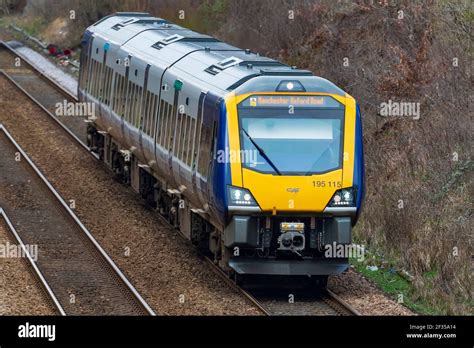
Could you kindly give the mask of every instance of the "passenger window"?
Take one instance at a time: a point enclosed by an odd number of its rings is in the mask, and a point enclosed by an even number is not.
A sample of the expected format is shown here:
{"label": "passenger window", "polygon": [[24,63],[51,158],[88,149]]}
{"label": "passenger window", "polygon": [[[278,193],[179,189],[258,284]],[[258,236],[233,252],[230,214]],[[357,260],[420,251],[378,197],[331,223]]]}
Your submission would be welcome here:
{"label": "passenger window", "polygon": [[160,144],[162,144],[161,140],[162,138],[162,127],[164,122],[163,113],[164,108],[165,104],[163,100],[160,100],[160,106],[158,110],[157,115],[158,119],[156,129],[157,134],[156,135],[156,142]]}
{"label": "passenger window", "polygon": [[201,123],[201,137],[199,153],[198,166],[198,171],[203,177],[207,178],[210,157],[211,147],[212,129],[208,127]]}
{"label": "passenger window", "polygon": [[191,166],[193,161],[194,144],[195,130],[196,121],[195,118],[191,118],[191,124],[189,132],[188,141],[188,153],[187,160],[186,162],[188,166]]}

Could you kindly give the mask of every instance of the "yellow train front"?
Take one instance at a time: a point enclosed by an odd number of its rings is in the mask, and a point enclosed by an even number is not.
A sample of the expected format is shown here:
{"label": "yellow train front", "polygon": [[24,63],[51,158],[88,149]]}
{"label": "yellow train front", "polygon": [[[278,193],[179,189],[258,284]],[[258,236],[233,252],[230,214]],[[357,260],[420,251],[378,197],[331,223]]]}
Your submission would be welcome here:
{"label": "yellow train front", "polygon": [[224,246],[229,249],[229,267],[238,274],[287,275],[324,276],[341,273],[348,268],[347,254],[339,252],[342,246],[351,244],[352,227],[357,221],[364,193],[364,178],[361,118],[359,109],[354,99],[329,81],[313,76],[262,76],[236,90],[225,98],[228,124],[228,160],[230,175],[227,190],[227,225],[224,231]]}

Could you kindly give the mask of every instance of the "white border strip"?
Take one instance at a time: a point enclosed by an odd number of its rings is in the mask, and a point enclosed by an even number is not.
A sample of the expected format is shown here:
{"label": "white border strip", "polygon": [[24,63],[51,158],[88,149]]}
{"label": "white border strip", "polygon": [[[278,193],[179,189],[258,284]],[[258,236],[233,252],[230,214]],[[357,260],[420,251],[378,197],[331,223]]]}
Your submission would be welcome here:
{"label": "white border strip", "polygon": [[4,132],[4,133],[14,145],[23,157],[33,169],[35,172],[54,195],[69,214],[97,249],[107,262],[113,269],[125,285],[132,293],[140,303],[145,310],[151,315],[155,316],[155,313],[121,271],[114,262],[107,254],[70,208],[63,199],[39,170],[2,124],[0,124],[0,130]]}
{"label": "white border strip", "polygon": [[62,306],[51,288],[44,277],[42,273],[37,266],[36,263],[31,256],[23,241],[17,232],[4,210],[0,206],[0,214],[3,218],[6,223],[9,230],[23,250],[27,256],[27,258],[35,272],[38,278],[48,295],[52,301],[54,306],[62,316],[67,316]]}

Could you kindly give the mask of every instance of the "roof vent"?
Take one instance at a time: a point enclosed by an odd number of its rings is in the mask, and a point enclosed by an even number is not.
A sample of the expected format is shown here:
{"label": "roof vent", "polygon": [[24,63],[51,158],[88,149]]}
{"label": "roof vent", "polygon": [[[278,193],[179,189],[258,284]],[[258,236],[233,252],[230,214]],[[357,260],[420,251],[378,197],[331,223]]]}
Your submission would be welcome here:
{"label": "roof vent", "polygon": [[121,29],[126,26],[133,24],[147,24],[160,26],[164,26],[168,25],[169,22],[163,19],[153,18],[155,19],[145,19],[135,18],[131,18],[116,24],[111,28],[117,31]]}
{"label": "roof vent", "polygon": [[239,65],[243,60],[240,59],[232,56],[212,65],[208,67],[205,71],[213,75],[216,75],[222,71],[230,67],[237,65]]}
{"label": "roof vent", "polygon": [[176,34],[168,37],[157,42],[150,47],[152,47],[159,50],[172,43],[183,39],[183,36]]}

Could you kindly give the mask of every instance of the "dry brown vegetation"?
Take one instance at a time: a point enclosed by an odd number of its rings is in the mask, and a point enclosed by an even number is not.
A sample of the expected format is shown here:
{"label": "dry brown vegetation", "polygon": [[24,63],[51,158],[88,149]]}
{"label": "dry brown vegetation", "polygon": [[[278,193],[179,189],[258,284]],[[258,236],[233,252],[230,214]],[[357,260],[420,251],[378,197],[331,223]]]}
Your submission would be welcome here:
{"label": "dry brown vegetation", "polygon": [[[350,1],[271,0],[147,1],[143,0],[103,1],[80,0],[60,1],[37,0],[29,2],[25,12],[42,16],[52,23],[56,18],[66,16],[69,10],[76,9],[77,21],[69,27],[68,39],[78,43],[84,27],[102,16],[115,11],[146,11],[218,37],[226,41],[282,60],[287,63],[312,70],[315,74],[330,79],[356,98],[361,106],[363,119],[367,190],[365,210],[356,230],[356,236],[360,242],[414,275],[415,296],[429,303],[439,313],[472,314],[472,254],[472,160],[472,41],[473,5],[469,0],[409,1]],[[407,117],[380,117],[380,104],[388,101],[420,103],[420,120]],[[185,10],[185,21],[178,18],[180,9]]]}

